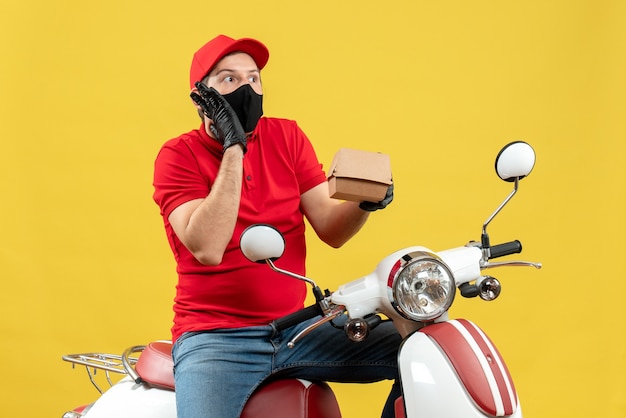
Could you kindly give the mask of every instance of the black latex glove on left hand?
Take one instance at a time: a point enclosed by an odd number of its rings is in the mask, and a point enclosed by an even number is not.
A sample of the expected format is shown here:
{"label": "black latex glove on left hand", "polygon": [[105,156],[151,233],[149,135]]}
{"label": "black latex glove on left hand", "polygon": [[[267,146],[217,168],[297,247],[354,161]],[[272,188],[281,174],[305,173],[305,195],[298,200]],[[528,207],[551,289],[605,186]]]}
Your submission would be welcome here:
{"label": "black latex glove on left hand", "polygon": [[204,114],[213,121],[209,128],[218,141],[223,145],[223,150],[240,143],[245,154],[247,149],[246,144],[246,135],[242,126],[235,112],[229,104],[214,88],[210,88],[198,81],[195,85],[199,93],[193,92],[189,95],[195,103],[201,107]]}
{"label": "black latex glove on left hand", "polygon": [[392,202],[393,198],[394,187],[393,182],[389,187],[387,191],[386,195],[384,199],[378,202],[372,202],[364,201],[359,204],[359,208],[366,211],[372,212],[380,209],[384,209],[386,207]]}

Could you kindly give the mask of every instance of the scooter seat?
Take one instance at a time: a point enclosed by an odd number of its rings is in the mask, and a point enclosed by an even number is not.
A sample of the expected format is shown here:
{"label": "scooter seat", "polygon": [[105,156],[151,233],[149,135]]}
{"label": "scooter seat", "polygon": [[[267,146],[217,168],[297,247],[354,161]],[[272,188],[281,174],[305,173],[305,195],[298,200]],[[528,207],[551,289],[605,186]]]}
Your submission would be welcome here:
{"label": "scooter seat", "polygon": [[[290,378],[284,379],[272,380],[262,385],[247,402],[243,412],[240,418],[342,418],[335,394],[326,382],[311,382],[304,380]],[[170,390],[174,390],[173,361],[171,355],[172,343],[164,341],[156,341],[148,344],[140,355],[134,369],[144,382],[152,386]]]}
{"label": "scooter seat", "polygon": [[174,385],[173,362],[171,355],[172,343],[165,341],[150,342],[141,353],[135,365],[135,370],[142,380],[150,385],[171,390],[174,390]]}
{"label": "scooter seat", "polygon": [[247,402],[243,412],[240,418],[341,418],[341,413],[333,391],[326,382],[312,382],[291,378],[285,379],[273,380],[261,386]]}

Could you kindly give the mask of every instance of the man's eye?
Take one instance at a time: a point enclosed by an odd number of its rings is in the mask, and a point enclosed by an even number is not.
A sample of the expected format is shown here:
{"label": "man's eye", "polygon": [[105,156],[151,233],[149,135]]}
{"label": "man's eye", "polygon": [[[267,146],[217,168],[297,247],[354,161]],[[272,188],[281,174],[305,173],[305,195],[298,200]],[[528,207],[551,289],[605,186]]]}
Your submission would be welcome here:
{"label": "man's eye", "polygon": [[258,79],[254,76],[250,76],[248,79],[249,82],[251,83],[255,83],[257,80]]}
{"label": "man's eye", "polygon": [[231,76],[228,76],[224,78],[224,81],[229,82],[235,81],[233,80],[235,79]]}

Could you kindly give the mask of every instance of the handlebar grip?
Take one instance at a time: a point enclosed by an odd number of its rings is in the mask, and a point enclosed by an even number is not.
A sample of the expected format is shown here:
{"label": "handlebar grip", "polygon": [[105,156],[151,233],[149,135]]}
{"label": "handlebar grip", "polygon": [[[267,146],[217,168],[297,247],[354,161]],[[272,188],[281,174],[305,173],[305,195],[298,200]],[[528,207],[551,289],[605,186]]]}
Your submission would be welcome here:
{"label": "handlebar grip", "polygon": [[489,258],[491,259],[512,254],[519,253],[522,251],[522,244],[518,239],[513,241],[509,242],[492,246],[490,250],[490,254],[491,254]]}
{"label": "handlebar grip", "polygon": [[283,330],[317,316],[321,314],[320,308],[316,303],[293,313],[284,317],[277,319],[272,322],[273,326],[279,331]]}

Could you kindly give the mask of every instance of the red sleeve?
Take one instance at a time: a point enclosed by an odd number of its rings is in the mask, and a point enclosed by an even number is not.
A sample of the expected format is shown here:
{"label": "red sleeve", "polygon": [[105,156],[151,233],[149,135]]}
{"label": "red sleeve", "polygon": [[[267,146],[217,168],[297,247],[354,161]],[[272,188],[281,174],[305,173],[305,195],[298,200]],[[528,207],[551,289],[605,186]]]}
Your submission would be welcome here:
{"label": "red sleeve", "polygon": [[297,176],[299,183],[300,195],[316,186],[326,181],[326,176],[317,157],[313,146],[304,132],[295,124],[296,133],[295,138],[296,138],[297,160],[295,166],[298,171]]}
{"label": "red sleeve", "polygon": [[174,209],[187,201],[204,198],[208,195],[210,186],[209,179],[204,177],[198,168],[199,164],[196,156],[189,143],[182,138],[178,138],[169,141],[162,147],[155,161],[154,176],[154,190],[153,198],[160,208],[162,217],[167,218]]}

